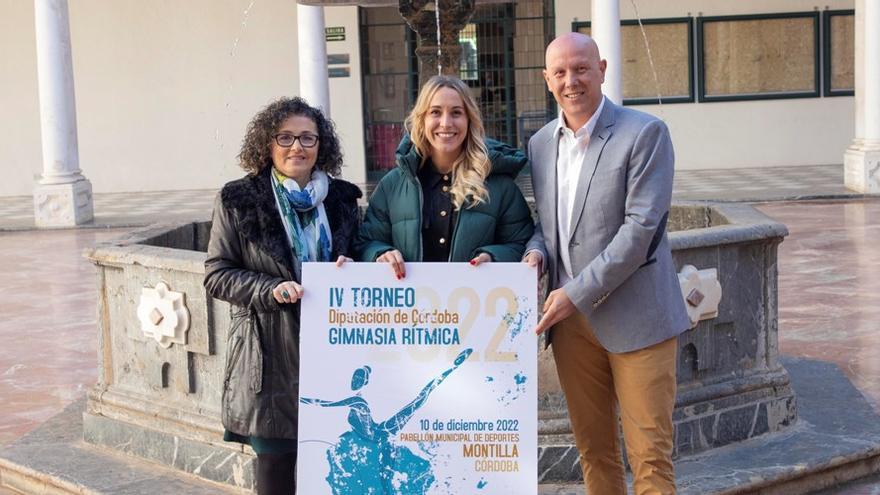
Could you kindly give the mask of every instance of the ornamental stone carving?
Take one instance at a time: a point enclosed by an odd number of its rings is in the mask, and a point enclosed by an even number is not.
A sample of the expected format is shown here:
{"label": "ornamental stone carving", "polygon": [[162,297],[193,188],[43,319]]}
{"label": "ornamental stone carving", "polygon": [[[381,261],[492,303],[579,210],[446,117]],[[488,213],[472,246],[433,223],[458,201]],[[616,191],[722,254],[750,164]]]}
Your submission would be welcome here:
{"label": "ornamental stone carving", "polygon": [[717,278],[717,268],[699,270],[692,265],[685,265],[678,276],[686,308],[692,327],[696,325],[699,321],[714,318],[718,315],[718,308],[722,294],[721,286]]}
{"label": "ornamental stone carving", "polygon": [[184,293],[171,291],[164,282],[160,282],[153,288],[146,287],[142,289],[137,314],[144,335],[154,339],[164,348],[168,348],[173,344],[186,345],[186,335],[190,325],[190,314],[186,305]]}

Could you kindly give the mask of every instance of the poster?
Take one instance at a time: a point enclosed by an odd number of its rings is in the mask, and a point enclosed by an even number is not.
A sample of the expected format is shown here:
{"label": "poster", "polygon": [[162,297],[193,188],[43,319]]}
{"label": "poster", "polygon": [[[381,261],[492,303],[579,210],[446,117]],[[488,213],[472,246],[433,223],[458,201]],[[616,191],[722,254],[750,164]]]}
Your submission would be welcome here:
{"label": "poster", "polygon": [[386,263],[349,263],[338,269],[333,263],[304,263],[301,331],[298,493],[311,495],[332,494],[537,494],[537,400],[536,271],[522,263],[488,263],[475,267],[465,263],[407,263],[405,279],[398,281]]}

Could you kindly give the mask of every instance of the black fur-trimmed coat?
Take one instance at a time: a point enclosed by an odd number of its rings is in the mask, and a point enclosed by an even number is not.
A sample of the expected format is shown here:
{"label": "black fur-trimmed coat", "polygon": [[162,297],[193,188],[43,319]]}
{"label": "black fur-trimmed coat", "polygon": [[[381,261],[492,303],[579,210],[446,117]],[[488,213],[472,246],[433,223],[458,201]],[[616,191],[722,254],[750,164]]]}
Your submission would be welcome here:
{"label": "black fur-trimmed coat", "polygon": [[[275,286],[286,280],[301,281],[301,263],[293,256],[275,200],[270,177],[271,166],[261,172],[226,184],[216,198],[206,263],[204,284],[210,296],[233,304],[233,317],[227,340],[226,366],[222,394],[222,423],[227,430],[240,436],[297,439],[300,304],[278,304],[271,293]],[[351,244],[357,234],[359,220],[357,200],[362,194],[357,186],[341,180],[331,179],[324,205],[332,235],[332,260],[341,255],[352,256]]]}

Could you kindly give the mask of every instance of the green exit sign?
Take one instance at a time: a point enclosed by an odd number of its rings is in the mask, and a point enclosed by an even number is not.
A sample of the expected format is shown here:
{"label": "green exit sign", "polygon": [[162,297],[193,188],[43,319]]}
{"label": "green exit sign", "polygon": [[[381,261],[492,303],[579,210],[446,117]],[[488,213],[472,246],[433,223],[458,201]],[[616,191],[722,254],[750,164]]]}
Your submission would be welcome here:
{"label": "green exit sign", "polygon": [[325,37],[326,41],[345,41],[345,27],[325,27]]}

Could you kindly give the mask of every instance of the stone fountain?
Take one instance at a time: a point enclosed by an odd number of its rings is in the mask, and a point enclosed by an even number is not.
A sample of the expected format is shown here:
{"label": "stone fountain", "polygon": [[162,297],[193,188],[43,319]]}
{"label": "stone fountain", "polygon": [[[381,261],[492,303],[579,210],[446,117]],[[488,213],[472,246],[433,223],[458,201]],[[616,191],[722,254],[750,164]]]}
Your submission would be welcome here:
{"label": "stone fountain", "polygon": [[[797,420],[796,400],[789,383],[788,373],[779,362],[777,316],[777,248],[787,234],[785,227],[745,204],[682,204],[673,205],[670,217],[670,242],[684,297],[694,327],[678,338],[677,398],[674,413],[674,457],[690,455],[784,429]],[[581,475],[562,393],[555,374],[550,350],[539,354],[540,381],[539,386],[539,478],[543,481],[567,481],[580,479]]]}
{"label": "stone fountain", "polygon": [[[254,484],[254,454],[248,447],[223,442],[219,407],[231,306],[208,297],[202,285],[210,221],[153,225],[88,250],[86,256],[97,266],[99,379],[87,396],[27,436],[0,450],[0,484],[25,493],[186,493],[191,494],[250,493]],[[787,372],[780,362],[777,340],[777,247],[787,234],[786,228],[746,204],[676,203],[670,212],[670,245],[694,328],[679,336],[678,395],[674,413],[676,466],[682,494],[753,493],[744,487],[797,486],[785,493],[797,493],[871,473],[880,457],[880,431],[875,415],[838,371],[802,362],[789,363],[798,371],[805,402],[812,400],[807,421],[792,427],[800,416]],[[556,493],[551,483],[577,481],[581,474],[550,351],[539,353],[539,480],[542,494]]]}
{"label": "stone fountain", "polygon": [[[90,444],[174,468],[225,485],[248,490],[253,487],[253,455],[249,448],[223,442],[219,412],[230,305],[208,297],[202,285],[210,221],[149,226],[86,253],[98,268],[99,320],[99,382],[90,390],[83,418],[83,439]],[[679,337],[679,388],[675,419],[675,455],[691,454],[782,429],[796,420],[796,408],[787,373],[778,362],[776,315],[776,249],[787,232],[785,227],[746,205],[682,204],[673,206],[670,239],[696,327]],[[539,470],[541,482],[578,480],[580,472],[565,409],[549,350],[539,354]],[[704,295],[701,302],[694,304],[694,290]]]}

